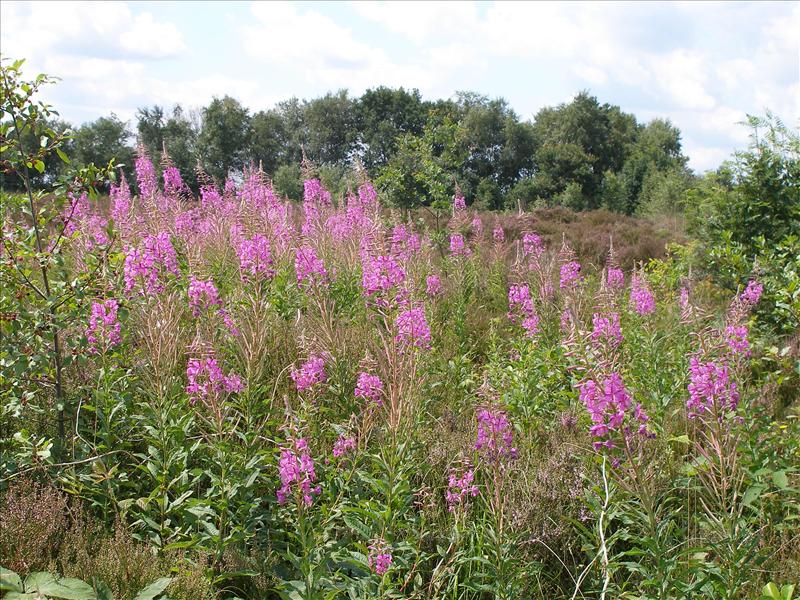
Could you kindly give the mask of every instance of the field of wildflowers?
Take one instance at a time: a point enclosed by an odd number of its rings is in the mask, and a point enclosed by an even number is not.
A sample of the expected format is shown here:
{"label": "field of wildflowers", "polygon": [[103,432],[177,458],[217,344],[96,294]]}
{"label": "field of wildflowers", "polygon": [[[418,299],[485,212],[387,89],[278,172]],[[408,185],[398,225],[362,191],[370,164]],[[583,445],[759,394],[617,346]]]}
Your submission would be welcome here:
{"label": "field of wildflowers", "polygon": [[[344,198],[334,198],[309,172],[301,205],[279,197],[264,174],[254,169],[219,188],[208,178],[195,198],[168,162],[159,171],[142,151],[135,162],[136,196],[122,176],[106,201],[68,190],[66,206],[38,197],[4,197],[3,275],[0,551],[4,589],[15,599],[34,589],[56,598],[294,598],[752,598],[790,598],[800,570],[797,419],[791,418],[792,346],[781,349],[753,315],[764,298],[757,274],[733,296],[723,294],[676,255],[623,266],[610,235],[602,261],[583,259],[566,238],[536,232],[528,215],[480,215],[458,194],[434,226],[417,215],[387,210],[367,177]],[[45,570],[69,579],[16,578]]]}

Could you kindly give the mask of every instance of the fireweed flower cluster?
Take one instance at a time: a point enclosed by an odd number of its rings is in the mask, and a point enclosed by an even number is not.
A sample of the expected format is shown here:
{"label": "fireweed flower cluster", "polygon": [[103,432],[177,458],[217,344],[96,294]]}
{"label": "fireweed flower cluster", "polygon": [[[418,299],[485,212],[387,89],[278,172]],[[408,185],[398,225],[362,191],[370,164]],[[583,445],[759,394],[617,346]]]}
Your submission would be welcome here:
{"label": "fireweed flower cluster", "polygon": [[200,359],[190,359],[187,366],[186,373],[188,382],[186,388],[186,392],[189,396],[190,404],[194,405],[199,400],[204,403],[223,393],[239,392],[244,388],[239,376],[231,371],[226,377],[214,356]]}
{"label": "fireweed flower cluster", "polygon": [[460,212],[466,210],[466,202],[464,197],[459,194],[456,194],[453,199],[453,209],[454,213]]}
{"label": "fireweed flower cluster", "polygon": [[574,286],[582,280],[580,274],[581,268],[580,263],[576,261],[570,261],[562,265],[560,269],[560,289],[566,289]]}
{"label": "fireweed flower cluster", "polygon": [[607,287],[613,289],[621,289],[624,287],[625,281],[624,273],[621,269],[614,267],[610,267],[607,269],[605,282]]}
{"label": "fireweed flower cluster", "polygon": [[378,540],[369,545],[368,565],[377,575],[382,576],[390,569],[393,559],[390,549],[384,540]]}
{"label": "fireweed flower cluster", "polygon": [[605,343],[614,348],[618,347],[623,339],[620,326],[620,319],[619,314],[614,312],[607,315],[603,315],[599,313],[593,314],[593,330],[591,334],[592,340],[596,343]]}
{"label": "fireweed flower cluster", "polygon": [[351,451],[355,450],[356,446],[355,438],[342,435],[340,435],[334,444],[332,453],[335,458],[339,458]]}
{"label": "fireweed flower cluster", "polygon": [[305,438],[298,438],[290,446],[281,450],[278,467],[281,486],[276,493],[279,504],[284,504],[294,491],[301,494],[303,503],[307,506],[311,506],[313,502],[313,494],[321,494],[321,487],[315,484],[317,478],[313,461]]}
{"label": "fireweed flower cluster", "polygon": [[315,249],[309,246],[304,246],[296,250],[295,259],[295,267],[298,284],[302,285],[308,283],[324,284],[327,280],[328,273],[325,268],[322,260],[318,258]]}
{"label": "fireweed flower cluster", "polygon": [[402,351],[410,349],[414,347],[421,349],[430,349],[431,333],[422,307],[418,307],[401,312],[396,318],[395,323],[397,331],[395,338],[396,342]]}
{"label": "fireweed flower cluster", "polygon": [[475,445],[475,450],[488,459],[495,462],[507,457],[514,459],[518,457],[518,451],[513,445],[513,428],[505,412],[499,409],[484,408],[477,411],[477,435]]}
{"label": "fireweed flower cluster", "polygon": [[375,300],[380,305],[387,305],[392,302],[388,297],[389,293],[402,287],[406,279],[406,271],[394,256],[363,256],[362,261],[362,289],[366,296]]}
{"label": "fireweed flower cluster", "polygon": [[721,422],[725,413],[735,411],[738,405],[740,397],[737,384],[732,380],[730,370],[727,365],[711,361],[703,362],[694,357],[690,361],[690,381],[688,388],[690,397],[686,404],[688,417],[692,419],[708,415],[716,415]]}
{"label": "fireweed flower cluster", "polygon": [[515,324],[519,323],[525,329],[528,336],[533,337],[538,332],[539,318],[535,311],[534,305],[530,295],[529,286],[525,284],[521,285],[514,284],[510,286],[508,294],[509,306],[508,318]]}
{"label": "fireweed flower cluster", "polygon": [[164,193],[169,196],[178,196],[186,191],[186,187],[183,181],[179,170],[175,167],[168,167],[163,171]]}
{"label": "fireweed flower cluster", "polygon": [[293,369],[290,375],[295,384],[298,391],[301,392],[327,380],[327,376],[324,369],[325,365],[325,361],[321,356],[315,355],[311,355],[307,361],[301,365],[300,369]]}
{"label": "fireweed flower cluster", "polygon": [[274,263],[272,258],[269,240],[264,235],[256,234],[250,239],[244,239],[239,242],[237,252],[240,268],[240,274],[242,281],[246,282],[251,279],[255,279],[263,274],[271,278],[275,272],[273,267]]}
{"label": "fireweed flower cluster", "polygon": [[541,256],[545,249],[541,238],[536,233],[526,232],[523,236],[523,252],[526,257],[531,256],[529,257],[537,258]]}
{"label": "fireweed flower cluster", "polygon": [[449,512],[453,512],[460,506],[464,504],[469,497],[476,497],[479,492],[478,486],[474,484],[474,469],[468,468],[459,476],[455,470],[451,470],[448,482],[448,488],[445,494],[445,498],[447,503]]}
{"label": "fireweed flower cluster", "polygon": [[471,226],[473,233],[476,237],[480,237],[482,235],[484,227],[481,219],[478,215],[472,219]]}
{"label": "fireweed flower cluster", "polygon": [[392,255],[403,261],[407,260],[421,249],[422,243],[420,235],[411,231],[403,224],[399,224],[393,228],[390,238],[391,248]]}
{"label": "fireweed flower cluster", "polygon": [[635,312],[643,316],[653,313],[655,310],[655,299],[646,282],[640,276],[634,276],[632,282],[630,294],[630,301],[634,308]]}
{"label": "fireweed flower cluster", "polygon": [[382,406],[383,384],[379,377],[362,371],[358,376],[355,391],[355,398],[361,398],[379,407]]}
{"label": "fireweed flower cluster", "polygon": [[450,251],[452,255],[457,256],[466,256],[470,254],[470,250],[466,247],[464,239],[461,234],[452,234],[450,237]]}
{"label": "fireweed flower cluster", "polygon": [[758,303],[763,292],[763,284],[760,283],[754,280],[750,280],[746,288],[740,297],[742,301],[752,306]]}
{"label": "fireweed flower cluster", "polygon": [[89,343],[89,352],[93,354],[104,352],[121,342],[121,326],[118,320],[118,301],[112,298],[101,302],[93,302],[88,327],[86,331],[86,336]]}
{"label": "fireweed flower cluster", "polygon": [[154,196],[158,190],[157,175],[152,163],[144,151],[140,149],[139,155],[135,161],[135,169],[138,189],[140,197],[147,198]]}
{"label": "fireweed flower cluster", "polygon": [[426,294],[432,297],[438,295],[441,291],[441,278],[437,275],[429,275],[426,279]]}
{"label": "fireweed flower cluster", "polygon": [[500,227],[498,227],[493,230],[492,234],[493,240],[497,245],[502,244],[505,240],[505,235],[504,230]]}
{"label": "fireweed flower cluster", "polygon": [[593,437],[600,438],[592,443],[596,450],[604,447],[610,449],[615,447],[614,434],[621,435],[627,440],[632,432],[632,428],[637,426],[637,434],[646,437],[654,437],[649,433],[646,423],[650,420],[638,402],[632,409],[632,400],[619,374],[613,371],[609,376],[603,379],[599,384],[591,379],[583,383],[580,387],[580,398],[590,415],[593,424],[590,429],[590,433]]}
{"label": "fireweed flower cluster", "polygon": [[726,343],[733,354],[741,354],[747,357],[749,357],[751,353],[749,348],[748,333],[748,327],[744,325],[736,326],[730,325],[726,327],[724,335]]}
{"label": "fireweed flower cluster", "polygon": [[128,249],[124,265],[124,276],[126,287],[126,293],[131,293],[139,279],[143,285],[143,291],[151,294],[159,292],[163,287],[159,277],[164,273],[179,274],[177,256],[167,232],[161,232],[156,235],[144,237],[139,247],[132,247]]}
{"label": "fireweed flower cluster", "polygon": [[218,290],[211,280],[201,280],[191,277],[188,291],[189,301],[193,316],[198,317],[202,314],[202,312],[213,307],[217,307],[222,305]]}

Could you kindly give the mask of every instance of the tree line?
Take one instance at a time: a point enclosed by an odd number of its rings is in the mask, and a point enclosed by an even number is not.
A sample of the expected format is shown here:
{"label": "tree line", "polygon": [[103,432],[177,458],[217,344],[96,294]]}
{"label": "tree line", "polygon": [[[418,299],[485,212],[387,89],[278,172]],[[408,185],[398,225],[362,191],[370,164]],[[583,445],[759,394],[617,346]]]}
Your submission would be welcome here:
{"label": "tree line", "polygon": [[[684,192],[694,180],[682,150],[680,131],[666,119],[656,119],[644,124],[615,105],[602,104],[586,90],[577,94],[571,102],[541,109],[532,120],[522,120],[503,98],[492,98],[472,92],[458,92],[453,99],[423,100],[418,90],[379,87],[352,98],[345,89],[310,100],[291,98],[267,110],[252,112],[231,96],[216,98],[200,110],[189,111],[177,104],[170,109],[158,105],[139,108],[133,128],[113,114],[75,128],[66,151],[79,164],[105,164],[113,157],[131,172],[137,146],[143,147],[154,161],[174,164],[190,187],[197,190],[199,168],[219,182],[251,165],[262,169],[273,178],[275,188],[293,199],[302,194],[303,164],[312,164],[324,183],[336,193],[343,193],[353,182],[355,165],[363,166],[390,202],[401,207],[447,202],[458,189],[471,203],[488,210],[559,205],[578,210],[601,208],[628,214],[678,210]],[[54,159],[34,183],[43,186],[58,174],[61,164]],[[72,129],[67,122],[53,121],[50,126],[57,131]],[[15,182],[3,181],[4,187],[12,187]]]}

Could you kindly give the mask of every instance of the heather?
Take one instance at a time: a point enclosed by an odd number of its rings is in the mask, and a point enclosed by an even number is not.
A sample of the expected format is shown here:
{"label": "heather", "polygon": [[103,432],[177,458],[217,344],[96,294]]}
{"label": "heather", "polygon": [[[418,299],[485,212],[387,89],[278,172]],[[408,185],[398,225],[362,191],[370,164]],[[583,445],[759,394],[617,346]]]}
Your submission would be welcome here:
{"label": "heather", "polygon": [[[3,195],[0,475],[0,564],[21,574],[45,571],[89,581],[85,597],[129,597],[156,580],[174,598],[754,598],[769,584],[792,584],[800,571],[798,548],[798,340],[784,326],[794,309],[777,307],[777,274],[749,261],[733,287],[715,277],[696,248],[708,237],[649,250],[655,225],[609,218],[610,213],[480,212],[459,193],[426,215],[390,209],[383,189],[362,169],[353,170],[354,186],[338,194],[326,188],[313,164],[307,162],[301,202],[289,200],[255,164],[221,182],[201,172],[202,190],[194,196],[172,166],[160,168],[142,147],[131,170],[105,169],[67,181],[68,194]],[[91,193],[98,178],[111,182],[109,199]],[[25,181],[24,160],[14,163]]]}

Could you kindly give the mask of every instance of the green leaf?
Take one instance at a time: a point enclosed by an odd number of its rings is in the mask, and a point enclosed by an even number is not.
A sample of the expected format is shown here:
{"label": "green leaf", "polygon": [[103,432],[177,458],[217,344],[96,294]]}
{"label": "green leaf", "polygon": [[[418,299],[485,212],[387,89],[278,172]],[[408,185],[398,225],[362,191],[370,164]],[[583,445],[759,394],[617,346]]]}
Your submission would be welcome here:
{"label": "green leaf", "polygon": [[142,590],[135,596],[134,600],[152,600],[161,594],[172,581],[172,577],[165,577],[157,580]]}
{"label": "green leaf", "polygon": [[43,161],[38,159],[34,161],[33,166],[39,173],[43,173],[45,169],[45,165]]}
{"label": "green leaf", "polygon": [[56,148],[55,150],[60,159],[66,164],[70,164],[70,161],[68,157],[60,148]]}
{"label": "green leaf", "polygon": [[688,436],[689,435],[684,434],[683,435],[675,437],[670,438],[669,441],[672,442],[677,442],[682,444],[689,445],[691,442]]}
{"label": "green leaf", "polygon": [[751,485],[746,491],[743,497],[743,505],[748,506],[752,504],[756,500],[760,497],[766,486],[760,485]]}
{"label": "green leaf", "polygon": [[0,567],[0,591],[8,591],[23,592],[24,590],[21,579],[17,573],[3,567]]}
{"label": "green leaf", "polygon": [[781,470],[772,473],[772,478],[773,482],[779,489],[784,490],[789,487],[788,478],[785,471]]}
{"label": "green leaf", "polygon": [[770,582],[764,586],[762,590],[762,598],[768,598],[774,600],[781,600],[781,594],[779,588],[774,582]]}

